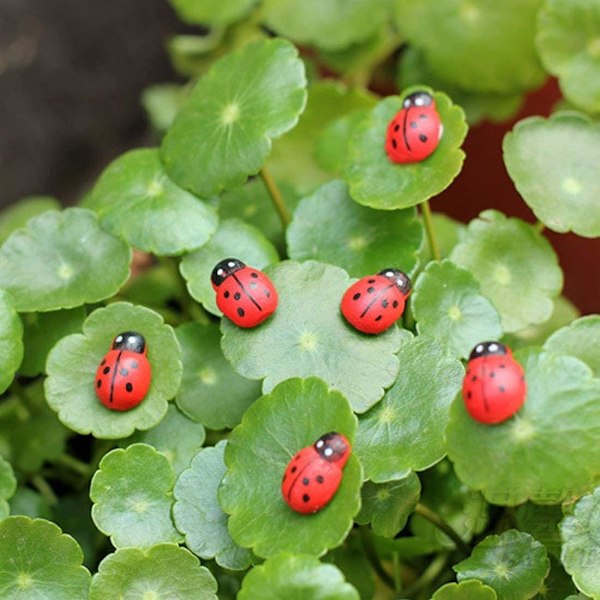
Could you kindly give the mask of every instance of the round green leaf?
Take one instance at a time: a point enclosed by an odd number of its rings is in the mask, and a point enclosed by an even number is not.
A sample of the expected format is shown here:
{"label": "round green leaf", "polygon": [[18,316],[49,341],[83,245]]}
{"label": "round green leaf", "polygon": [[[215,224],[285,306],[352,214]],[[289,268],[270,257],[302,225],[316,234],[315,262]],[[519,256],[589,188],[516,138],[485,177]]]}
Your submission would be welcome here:
{"label": "round green leaf", "polygon": [[248,13],[257,0],[169,0],[179,17],[188,24],[211,25],[227,25],[240,19]]}
{"label": "round green leaf", "polygon": [[0,458],[0,521],[9,515],[9,506],[7,500],[16,492],[16,479],[11,464],[5,460],[1,455]]}
{"label": "round green leaf", "polygon": [[518,190],[537,218],[554,231],[562,232],[571,231],[585,237],[600,237],[600,208],[596,199],[600,193],[600,179],[597,168],[600,157],[600,125],[577,113],[556,113],[548,119],[533,117],[521,121],[505,136],[503,144],[505,165]]}
{"label": "round green leaf", "polygon": [[450,583],[443,586],[436,591],[432,597],[432,600],[497,600],[497,595],[493,588],[485,585],[481,582],[477,580],[470,580],[459,583]]}
{"label": "round green leaf", "polygon": [[423,241],[423,229],[414,209],[399,211],[382,212],[358,205],[349,196],[347,186],[341,181],[333,181],[321,187],[312,195],[304,199],[295,211],[293,219],[287,230],[288,251],[290,258],[297,260],[315,259],[335,264],[347,270],[350,275],[358,277],[379,272],[387,266],[394,266],[411,275],[417,267],[417,254]]}
{"label": "round green leaf", "polygon": [[452,407],[450,423],[447,430],[448,452],[460,479],[474,490],[481,490],[485,497],[494,504],[515,505],[530,499],[539,504],[555,504],[566,498],[586,491],[597,474],[600,457],[600,447],[597,442],[600,431],[600,380],[592,379],[590,368],[574,357],[553,355],[532,347],[529,351],[518,351],[514,357],[524,367],[527,386],[527,397],[521,410],[512,418],[498,425],[490,426],[476,422],[468,415],[461,396],[457,397]]}
{"label": "round green leaf", "polygon": [[325,563],[332,563],[339,569],[350,584],[355,587],[362,599],[372,599],[375,594],[375,584],[374,575],[371,564],[360,546],[352,549],[349,544],[334,549],[327,553],[322,559]]}
{"label": "round green leaf", "polygon": [[15,304],[12,296],[0,288],[0,393],[4,392],[12,382],[14,375],[22,361],[24,352],[23,339],[23,325],[15,309]]}
{"label": "round green leaf", "polygon": [[358,332],[346,323],[340,311],[339,302],[351,282],[343,269],[313,261],[302,263],[287,261],[266,269],[279,293],[278,309],[270,319],[254,329],[241,329],[224,318],[221,327],[224,335],[221,344],[225,356],[239,373],[250,378],[264,378],[263,391],[268,393],[278,382],[291,377],[316,375],[326,381],[330,386],[343,392],[356,412],[364,412],[382,397],[385,389],[394,381],[399,364],[395,353],[404,338],[395,326],[378,336],[369,336]]}
{"label": "round green leaf", "polygon": [[575,583],[579,589],[596,600],[600,597],[600,571],[597,567],[600,563],[600,486],[592,493],[581,498],[576,504],[572,515],[567,516],[560,524],[560,531],[563,542],[561,554],[561,560],[567,572],[572,576]]}
{"label": "round green leaf", "polygon": [[412,308],[419,334],[433,337],[448,347],[454,356],[466,358],[477,343],[487,339],[498,339],[503,335],[498,313],[490,301],[480,294],[480,286],[470,272],[457,266],[449,260],[439,262],[431,262],[417,280],[412,298]]}
{"label": "round green leaf", "polygon": [[475,547],[470,557],[464,560],[453,567],[457,574],[458,582],[469,579],[477,579],[494,589],[502,600],[523,600],[533,597],[541,588],[544,580],[550,570],[550,563],[543,545],[536,541],[528,534],[514,530],[509,530],[499,535],[492,535],[487,537]]}
{"label": "round green leaf", "polygon": [[314,557],[301,554],[290,554],[282,553],[268,560],[263,564],[252,569],[243,580],[242,587],[238,595],[238,600],[279,600],[283,598],[290,600],[359,600],[360,596],[354,587],[345,581],[342,572],[332,564],[324,564]]}
{"label": "round green leaf", "polygon": [[112,162],[101,175],[85,205],[97,213],[103,228],[138,249],[158,255],[176,255],[198,248],[207,242],[217,229],[217,214],[215,209],[173,183],[166,174],[156,149],[138,149],[126,153]]}
{"label": "round green leaf", "polygon": [[563,280],[557,257],[548,241],[532,226],[517,218],[508,218],[496,210],[486,210],[469,223],[464,241],[454,248],[450,258],[455,263],[471,271],[479,283],[483,294],[492,301],[501,316],[503,329],[507,332],[519,331],[529,325],[543,322],[549,318],[553,309],[552,298],[560,292]]}
{"label": "round green leaf", "polygon": [[17,311],[49,311],[61,308],[69,308],[105,299],[113,295],[128,278],[131,251],[125,243],[102,231],[93,212],[79,208],[70,208],[60,212],[51,210],[29,220],[25,228],[15,231],[0,248],[0,286],[13,293]]}
{"label": "round green leaf", "polygon": [[26,313],[22,315],[24,327],[24,334],[23,339],[25,351],[22,363],[19,368],[19,374],[32,377],[44,372],[48,354],[54,345],[65,336],[80,331],[86,315],[84,307],[76,307],[71,309],[41,313]]}
{"label": "round green leaf", "polygon": [[174,527],[170,514],[173,501],[172,492],[176,477],[175,472],[166,456],[147,444],[138,443],[130,446],[126,449],[115,449],[106,454],[101,461],[90,485],[90,497],[93,503],[92,518],[97,528],[110,537],[112,544],[117,548],[126,546],[141,547],[148,547],[161,542],[180,542],[181,537]]}
{"label": "round green leaf", "polygon": [[92,580],[89,600],[105,600],[112,598],[122,600],[160,599],[195,600],[217,600],[217,583],[209,570],[201,566],[197,558],[187,550],[173,544],[166,543],[155,545],[145,550],[134,548],[122,548],[104,558]]}
{"label": "round green leaf", "polygon": [[267,557],[285,551],[321,556],[327,549],[340,545],[351,529],[354,516],[360,508],[360,488],[362,481],[362,469],[355,455],[351,455],[345,467],[341,484],[332,501],[318,513],[303,515],[292,510],[285,502],[281,493],[281,480],[292,456],[301,449],[312,444],[324,433],[336,431],[345,435],[353,443],[357,420],[342,393],[329,389],[323,381],[317,378],[299,379],[295,378],[281,383],[269,394],[260,398],[247,410],[241,423],[230,435],[225,452],[226,473],[219,491],[219,501],[224,511],[230,515],[229,530],[232,537],[239,545],[252,548],[258,556]]}
{"label": "round green leaf", "polygon": [[237,545],[232,539],[227,528],[228,518],[218,503],[217,492],[226,470],[223,456],[226,442],[221,440],[214,448],[207,448],[196,454],[189,468],[179,475],[174,490],[175,503],[173,507],[173,518],[177,528],[185,537],[185,543],[195,554],[204,559],[215,558],[217,563],[224,568],[235,570],[245,570],[250,564],[251,555],[249,551]]}
{"label": "round green leaf", "polygon": [[264,0],[264,15],[266,24],[280,35],[287,37],[300,44],[311,44],[327,50],[338,50],[367,39],[373,35],[388,18],[390,4],[389,0],[346,0],[342,2],[335,0]]}
{"label": "round green leaf", "polygon": [[461,385],[464,371],[460,362],[448,354],[446,349],[432,338],[418,337],[403,345],[398,354],[401,367],[395,383],[386,393],[383,399],[360,419],[356,447],[356,452],[364,466],[366,478],[380,483],[405,477],[408,470],[424,470],[442,459],[446,452],[444,432],[449,416],[449,407]]}
{"label": "round green leaf", "polygon": [[23,516],[13,516],[0,522],[0,588],[3,600],[30,600],[39,598],[52,599],[87,600],[91,574],[82,566],[83,554],[78,544],[71,536],[64,534],[57,525],[43,519],[33,519]]}
{"label": "round green leaf", "polygon": [[378,484],[367,481],[362,488],[362,509],[355,519],[358,524],[371,524],[374,532],[379,535],[387,537],[393,537],[404,528],[409,517],[419,500],[421,486],[418,477],[411,471],[406,477],[399,480]]}
{"label": "round green leaf", "polygon": [[223,355],[220,345],[221,336],[217,324],[202,325],[195,323],[187,323],[177,328],[176,333],[183,351],[183,373],[181,387],[176,398],[177,406],[192,419],[212,429],[219,430],[233,427],[238,424],[247,408],[260,394],[260,383],[243,378],[233,370]]}
{"label": "round green leaf", "polygon": [[[57,343],[48,356],[45,389],[48,403],[67,427],[82,434],[90,433],[99,438],[121,438],[131,435],[134,429],[146,430],[157,424],[164,416],[167,410],[167,401],[175,396],[179,386],[182,372],[181,350],[171,327],[164,324],[162,317],[149,309],[121,302],[99,309],[89,315],[83,326],[83,334],[69,335]],[[96,396],[94,387],[95,373],[102,358],[109,351],[113,339],[119,332],[132,330],[140,332],[145,338],[147,345],[147,356],[152,368],[152,383],[145,399],[137,407],[125,412],[113,411],[102,405]]]}
{"label": "round green leaf", "polygon": [[187,95],[188,87],[177,84],[168,83],[162,84],[152,85],[144,89],[141,95],[141,103],[146,113],[147,118],[156,134],[159,138],[164,135],[173,122]]}
{"label": "round green leaf", "polygon": [[248,176],[258,172],[271,148],[271,138],[279,137],[295,125],[304,107],[306,97],[304,67],[294,46],[284,39],[271,39],[254,42],[237,51],[226,55],[213,65],[209,73],[195,86],[162,143],[162,156],[168,173],[175,182],[202,197],[207,197],[224,189],[228,189],[244,182]]}
{"label": "round green leaf", "polygon": [[576,106],[592,113],[600,113],[600,85],[597,75],[600,68],[600,2],[596,0],[545,0],[538,16],[538,27],[536,43],[540,57],[547,71],[558,77],[561,90],[566,98]]}
{"label": "round green leaf", "polygon": [[409,164],[398,164],[391,161],[384,150],[387,128],[396,113],[402,109],[402,99],[417,88],[410,88],[404,91],[401,96],[390,96],[379,102],[354,128],[349,142],[344,177],[349,186],[352,198],[359,203],[373,208],[389,210],[414,206],[438,194],[450,185],[461,169],[465,154],[460,148],[467,132],[467,127],[462,109],[452,103],[449,97],[441,92],[435,92],[420,85],[419,89],[426,89],[433,94],[444,129],[439,144],[433,154],[422,161]]}
{"label": "round green leaf", "polygon": [[52,519],[53,512],[41,494],[26,487],[19,487],[10,501],[10,511],[12,515],[21,515],[33,518],[41,517],[49,520]]}
{"label": "round green leaf", "polygon": [[191,420],[182,414],[172,403],[168,408],[166,415],[156,426],[146,432],[137,432],[126,442],[131,443],[141,442],[150,445],[167,457],[176,473],[179,473],[188,467],[192,459],[201,448],[205,440],[206,434],[203,426]]}
{"label": "round green leaf", "polygon": [[3,244],[12,232],[25,226],[29,219],[43,212],[54,209],[60,211],[60,205],[59,201],[52,197],[46,196],[33,196],[22,199],[15,204],[4,209],[0,215],[0,244]]}
{"label": "round green leaf", "polygon": [[222,315],[216,304],[216,296],[211,284],[211,273],[216,264],[225,258],[232,257],[238,258],[248,265],[260,269],[278,260],[277,252],[273,246],[258,229],[237,219],[228,219],[221,222],[217,231],[208,243],[198,250],[184,256],[180,264],[180,270],[182,275],[187,282],[188,291],[193,298],[203,304],[204,308],[213,314]]}
{"label": "round green leaf", "polygon": [[534,41],[537,11],[544,0],[507,0],[500,2],[493,0],[447,0],[441,4],[438,0],[424,0],[416,3],[411,0],[397,0],[396,23],[400,31],[410,43],[424,52],[428,64],[434,75],[463,89],[482,92],[510,93],[535,88],[543,82],[545,75],[536,53]]}
{"label": "round green leaf", "polygon": [[584,362],[591,368],[594,373],[594,377],[600,378],[600,345],[597,343],[600,338],[600,315],[589,315],[576,320],[569,325],[554,332],[546,341],[543,348],[556,354],[562,354],[574,356]]}

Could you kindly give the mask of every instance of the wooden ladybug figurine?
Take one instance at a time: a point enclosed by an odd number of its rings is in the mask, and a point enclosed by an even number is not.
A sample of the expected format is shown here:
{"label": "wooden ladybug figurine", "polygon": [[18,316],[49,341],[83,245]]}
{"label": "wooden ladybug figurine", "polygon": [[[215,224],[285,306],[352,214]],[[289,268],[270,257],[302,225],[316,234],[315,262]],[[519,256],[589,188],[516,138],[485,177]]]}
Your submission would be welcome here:
{"label": "wooden ladybug figurine", "polygon": [[115,337],[111,349],[103,358],[96,372],[95,387],[96,394],[102,404],[111,410],[124,411],[130,410],[142,402],[147,393],[151,383],[151,367],[146,355],[147,349],[144,337],[136,332],[128,331],[119,334]]}
{"label": "wooden ladybug figurine", "polygon": [[513,416],[523,405],[527,391],[523,368],[512,356],[511,350],[506,346],[498,342],[492,341],[477,344],[470,355],[466,373],[463,381],[462,392],[466,408],[474,420],[486,424],[495,424],[503,422]]}
{"label": "wooden ladybug figurine", "polygon": [[356,282],[347,289],[341,301],[341,311],[346,320],[357,329],[362,332],[370,334],[379,334],[393,325],[402,316],[406,301],[411,292],[411,283],[407,275],[398,269],[387,268],[374,275],[365,277]]}
{"label": "wooden ladybug figurine", "polygon": [[316,513],[331,501],[338,489],[342,479],[343,469],[351,452],[349,440],[343,435],[332,431],[322,436],[311,446],[306,447],[296,453],[289,463],[284,474],[281,487],[282,494],[285,501],[294,511],[304,514]]}
{"label": "wooden ladybug figurine", "polygon": [[278,299],[277,291],[269,278],[259,270],[247,266],[240,260],[233,258],[228,258],[218,263],[212,271],[211,280],[212,285],[217,294],[216,299],[217,305],[224,315],[241,328],[251,328],[257,326],[274,313],[277,307]]}
{"label": "wooden ladybug figurine", "polygon": [[431,155],[437,147],[443,132],[443,127],[432,96],[426,92],[420,91],[406,97],[403,102],[403,107],[395,116],[388,127],[385,145],[386,153],[391,161],[397,163],[408,163],[419,162]]}

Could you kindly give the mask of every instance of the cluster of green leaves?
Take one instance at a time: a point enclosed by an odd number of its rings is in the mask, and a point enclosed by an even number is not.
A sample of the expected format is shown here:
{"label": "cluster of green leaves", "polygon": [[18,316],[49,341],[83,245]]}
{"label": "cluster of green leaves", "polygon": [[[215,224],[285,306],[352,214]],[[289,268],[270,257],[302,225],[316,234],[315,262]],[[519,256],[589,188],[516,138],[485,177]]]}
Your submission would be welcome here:
{"label": "cluster of green leaves", "polygon": [[[600,155],[598,80],[592,75],[600,59],[600,2],[561,0],[346,0],[170,0],[184,22],[203,26],[201,35],[176,36],[168,46],[176,69],[198,81],[149,89],[143,99],[161,143],[156,148],[131,150],[109,165],[78,207],[61,210],[54,198],[28,198],[0,216],[0,584],[2,598],[353,599],[419,598],[495,600],[599,598],[600,465],[600,315],[582,317],[560,294],[564,275],[542,229],[600,237],[598,160]],[[547,72],[557,75],[567,100],[580,110],[523,120],[504,138],[504,160],[511,179],[540,222],[536,226],[489,208],[465,226],[429,209],[428,201],[450,185],[462,168],[467,122],[507,119],[518,107],[524,93],[542,84]],[[460,395],[465,363],[473,345],[490,338],[509,343],[526,372],[528,398],[516,416],[494,427],[470,419]],[[281,498],[281,478],[293,454],[330,430],[342,432],[353,445],[339,490],[323,511],[307,516],[293,512]],[[353,281],[387,267],[402,268],[413,280],[413,291],[402,321],[377,337],[351,329],[339,312],[340,297]],[[279,290],[277,313],[256,329],[240,329],[219,313],[209,278],[214,264],[230,255],[265,271]],[[127,413],[109,411],[94,396],[94,374],[115,335],[128,329],[144,333],[153,380],[145,401]],[[423,88],[433,95],[445,130],[434,155],[419,164],[397,165],[384,152],[385,131],[404,95]],[[372,91],[385,76],[398,93],[382,98]],[[323,80],[324,69],[338,77]]]}

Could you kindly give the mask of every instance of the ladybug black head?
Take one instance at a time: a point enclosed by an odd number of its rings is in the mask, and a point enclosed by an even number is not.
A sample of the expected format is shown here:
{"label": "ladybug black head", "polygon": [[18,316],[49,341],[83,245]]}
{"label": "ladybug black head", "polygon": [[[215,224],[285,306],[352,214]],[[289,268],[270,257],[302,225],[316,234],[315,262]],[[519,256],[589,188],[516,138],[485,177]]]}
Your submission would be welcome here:
{"label": "ladybug black head", "polygon": [[391,280],[398,287],[402,294],[406,296],[410,293],[412,289],[411,282],[407,275],[403,272],[397,269],[391,268],[386,268],[378,273],[378,275],[381,275]]}
{"label": "ladybug black head", "polygon": [[217,288],[229,275],[247,266],[241,261],[234,258],[228,258],[219,262],[214,268],[211,275],[212,284]]}
{"label": "ladybug black head", "polygon": [[329,432],[318,439],[314,445],[314,447],[321,456],[326,460],[330,462],[345,461],[349,447],[348,442],[344,436],[335,432]]}
{"label": "ladybug black head", "polygon": [[127,331],[119,334],[114,339],[112,347],[113,350],[124,350],[142,354],[145,350],[145,346],[146,346],[144,337],[139,333],[131,331]]}
{"label": "ladybug black head", "polygon": [[506,346],[498,342],[494,341],[490,341],[488,342],[482,342],[476,345],[473,349],[469,357],[469,360],[485,356],[492,355],[505,355],[509,352]]}
{"label": "ladybug black head", "polygon": [[433,100],[432,96],[428,93],[423,91],[419,91],[409,95],[403,101],[403,108],[420,107],[428,106],[432,104]]}

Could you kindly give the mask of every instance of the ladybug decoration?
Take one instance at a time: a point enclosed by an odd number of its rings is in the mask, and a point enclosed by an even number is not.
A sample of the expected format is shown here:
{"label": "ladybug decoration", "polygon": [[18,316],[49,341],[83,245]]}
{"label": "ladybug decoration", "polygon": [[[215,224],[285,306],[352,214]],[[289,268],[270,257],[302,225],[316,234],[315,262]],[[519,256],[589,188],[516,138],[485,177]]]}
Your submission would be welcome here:
{"label": "ladybug decoration", "polygon": [[95,383],[96,394],[102,404],[111,410],[124,411],[130,410],[142,402],[147,393],[151,383],[151,366],[146,356],[147,352],[146,344],[143,336],[136,332],[128,331],[119,334],[115,337],[110,351],[105,355],[97,369]]}
{"label": "ladybug decoration", "polygon": [[470,354],[466,373],[463,381],[462,392],[466,408],[473,419],[484,424],[495,424],[503,422],[513,416],[523,405],[526,395],[526,385],[523,368],[512,356],[511,349],[497,341],[478,343]]}
{"label": "ladybug decoration", "polygon": [[356,282],[347,289],[341,301],[341,311],[347,321],[360,331],[369,334],[379,334],[393,325],[403,314],[406,300],[411,292],[411,283],[407,275],[398,269],[388,268],[381,271],[376,275],[367,276]]}
{"label": "ladybug decoration", "polygon": [[331,432],[322,436],[311,446],[306,447],[296,453],[289,463],[284,474],[281,487],[282,494],[285,501],[294,511],[304,514],[316,513],[329,503],[337,491],[341,482],[344,467],[350,455],[350,443],[344,435],[335,432]]}
{"label": "ladybug decoration", "polygon": [[241,328],[251,328],[257,326],[274,313],[277,307],[278,299],[277,291],[269,278],[259,270],[247,266],[240,260],[233,258],[228,258],[218,263],[212,271],[211,280],[213,288],[217,292],[216,303],[223,314]]}
{"label": "ladybug decoration", "polygon": [[388,127],[385,145],[386,153],[391,161],[397,163],[408,163],[419,162],[431,155],[437,147],[443,132],[443,127],[432,96],[426,92],[420,91],[407,96],[403,101],[403,108],[395,116]]}

